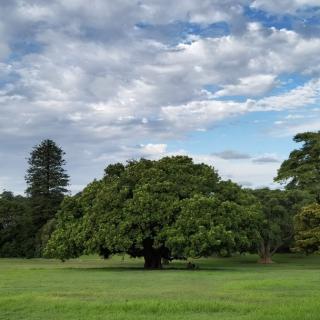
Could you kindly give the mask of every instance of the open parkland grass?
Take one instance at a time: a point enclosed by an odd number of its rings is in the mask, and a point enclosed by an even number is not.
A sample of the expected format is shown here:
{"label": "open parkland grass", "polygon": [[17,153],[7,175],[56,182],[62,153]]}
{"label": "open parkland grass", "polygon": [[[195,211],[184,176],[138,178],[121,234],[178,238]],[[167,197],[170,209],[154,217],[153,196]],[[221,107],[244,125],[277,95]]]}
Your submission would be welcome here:
{"label": "open parkland grass", "polygon": [[118,257],[107,260],[102,260],[93,256],[68,261],[64,263],[55,260],[35,259],[28,260],[20,259],[0,259],[0,319],[6,320],[69,319],[67,320],[116,319],[122,320],[129,319],[196,319],[200,320],[209,319],[286,319],[291,320],[320,319],[320,256],[277,255],[274,259],[276,263],[269,265],[257,265],[255,256],[246,256],[226,259],[216,258],[196,260],[200,270],[185,270],[185,262],[178,262],[171,264],[163,270],[155,271],[142,270],[143,260]]}

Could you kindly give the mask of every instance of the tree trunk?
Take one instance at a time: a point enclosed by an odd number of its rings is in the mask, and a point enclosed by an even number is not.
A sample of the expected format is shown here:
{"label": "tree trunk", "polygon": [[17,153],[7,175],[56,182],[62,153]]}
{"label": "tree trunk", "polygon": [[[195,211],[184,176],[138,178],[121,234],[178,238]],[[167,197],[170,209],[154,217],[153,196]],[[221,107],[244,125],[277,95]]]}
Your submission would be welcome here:
{"label": "tree trunk", "polygon": [[273,263],[272,258],[271,259],[272,255],[270,245],[270,243],[268,242],[266,243],[262,242],[260,246],[259,253],[260,258],[258,262],[258,263],[265,264],[269,264]]}
{"label": "tree trunk", "polygon": [[145,259],[144,268],[147,269],[161,269],[162,267],[161,259],[161,255],[154,252],[153,253],[147,254],[144,255],[144,261]]}
{"label": "tree trunk", "polygon": [[319,192],[316,196],[316,201],[319,205],[320,203],[320,194]]}
{"label": "tree trunk", "polygon": [[144,261],[145,259],[144,268],[147,269],[161,269],[162,267],[162,256],[160,250],[158,249],[153,248],[153,241],[150,239],[146,239],[144,242]]}

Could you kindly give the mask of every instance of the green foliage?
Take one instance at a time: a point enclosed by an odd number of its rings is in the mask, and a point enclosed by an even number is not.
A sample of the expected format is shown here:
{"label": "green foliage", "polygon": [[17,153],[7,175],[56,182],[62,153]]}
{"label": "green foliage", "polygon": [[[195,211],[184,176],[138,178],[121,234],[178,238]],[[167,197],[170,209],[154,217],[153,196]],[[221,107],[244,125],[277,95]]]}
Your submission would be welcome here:
{"label": "green foliage", "polygon": [[299,210],[303,206],[311,202],[312,198],[308,192],[296,190],[285,191],[277,190],[271,190],[267,188],[255,190],[252,192],[260,202],[263,218],[259,226],[259,230],[260,240],[257,247],[260,256],[262,260],[260,261],[267,263],[273,254],[282,246],[287,245],[288,248],[292,242],[293,234],[293,220],[294,216]]}
{"label": "green foliage", "polygon": [[30,199],[30,203],[32,210],[32,220],[36,235],[35,238],[35,256],[41,256],[43,248],[49,236],[49,232],[53,230],[54,218],[66,192],[69,178],[64,169],[65,161],[63,158],[64,154],[63,150],[57,146],[55,142],[51,140],[44,140],[39,145],[35,146],[28,160],[29,167],[25,177],[28,187],[26,191]]}
{"label": "green foliage", "polygon": [[320,131],[316,132],[307,132],[298,134],[294,137],[294,141],[298,143],[302,143],[302,147],[291,152],[289,158],[283,162],[278,172],[278,174],[275,180],[286,184],[287,189],[297,189],[309,191],[313,194],[317,202],[320,203]]}
{"label": "green foliage", "polygon": [[35,146],[28,160],[29,167],[25,178],[28,185],[27,192],[31,197],[37,197],[42,196],[47,197],[60,196],[68,191],[66,188],[69,178],[64,169],[65,161],[63,157],[65,154],[62,149],[58,147],[54,141],[48,139],[42,141],[39,145]]}
{"label": "green foliage", "polygon": [[295,251],[302,252],[309,254],[315,252],[320,254],[320,204],[313,204],[303,208],[300,212],[296,215],[294,223],[295,229]]}
{"label": "green foliage", "polygon": [[202,196],[196,195],[191,198],[183,200],[180,205],[181,211],[176,221],[168,231],[167,244],[171,250],[173,255],[179,257],[198,257],[209,256],[216,252],[222,256],[229,256],[234,252],[243,252],[248,250],[252,246],[252,242],[258,238],[257,229],[257,224],[259,220],[259,207],[255,198],[234,184],[227,182],[222,188],[225,193],[229,186],[229,191],[234,190],[238,195],[233,194],[233,200],[224,199],[224,194],[216,194],[209,196]]}
{"label": "green foliage", "polygon": [[[63,261],[67,258],[71,258],[76,257],[80,255],[84,249],[81,244],[82,243],[81,232],[79,221],[77,217],[78,207],[77,199],[70,197],[66,197],[58,214],[56,220],[55,230],[50,238],[47,243],[44,253],[45,256],[50,257],[55,256]],[[60,244],[53,247],[52,244]]]}
{"label": "green foliage", "polygon": [[[64,260],[71,258],[77,257],[85,251],[85,240],[89,240],[87,234],[91,231],[92,225],[90,228],[85,225],[85,221],[83,221],[83,216],[91,212],[93,200],[94,200],[98,190],[100,188],[101,182],[94,181],[94,182],[88,185],[83,192],[71,197],[69,196],[65,198],[61,205],[61,209],[58,212],[55,220],[54,231],[48,241],[43,254],[47,257],[55,257]],[[100,253],[103,254],[102,249]]]}
{"label": "green foliage", "polygon": [[[66,209],[66,202],[58,216],[57,227],[50,240],[46,251],[48,255],[64,259],[78,255],[82,252],[96,252],[104,256],[111,254],[124,252],[134,257],[144,256],[146,267],[161,267],[161,259],[186,258],[192,255],[209,255],[213,253],[228,254],[236,250],[243,250],[249,243],[248,231],[253,232],[257,211],[254,204],[249,204],[252,197],[230,182],[220,183],[218,175],[213,168],[203,164],[194,164],[191,158],[181,156],[166,157],[158,161],[144,160],[128,162],[126,166],[119,164],[107,166],[103,179],[88,186],[80,196],[73,199],[74,203]],[[191,224],[193,220],[194,227],[191,241],[187,232],[192,232],[184,228],[184,223]],[[232,192],[232,200],[227,199]],[[196,244],[202,241],[202,247]],[[209,238],[209,244],[205,243]]]}
{"label": "green foliage", "polygon": [[15,196],[10,192],[5,191],[0,196],[0,257],[28,257],[32,255],[33,247],[33,232],[30,211],[27,200],[20,196]]}

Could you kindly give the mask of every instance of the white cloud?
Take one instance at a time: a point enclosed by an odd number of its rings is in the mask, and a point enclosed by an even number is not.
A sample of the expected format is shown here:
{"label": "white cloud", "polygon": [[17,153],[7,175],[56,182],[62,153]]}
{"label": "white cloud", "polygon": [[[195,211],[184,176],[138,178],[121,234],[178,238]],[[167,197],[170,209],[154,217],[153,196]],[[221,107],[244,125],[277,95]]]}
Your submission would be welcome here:
{"label": "white cloud", "polygon": [[211,100],[207,101],[193,101],[187,104],[178,106],[171,106],[163,107],[162,110],[163,118],[170,123],[177,129],[183,131],[193,130],[197,128],[206,127],[210,127],[211,125],[231,116],[238,115],[247,111],[248,111],[247,104],[245,104],[229,101],[224,101]]}
{"label": "white cloud", "polygon": [[17,10],[17,15],[21,17],[19,18],[36,22],[43,21],[54,18],[54,14],[50,7],[49,6],[41,5],[34,3],[28,3],[24,1],[22,1],[18,3]]}
{"label": "white cloud", "polygon": [[305,118],[305,115],[297,114],[290,114],[286,116],[287,121],[288,120],[297,119],[301,119]]}
{"label": "white cloud", "polygon": [[165,154],[167,147],[167,145],[165,144],[154,144],[148,143],[150,144],[142,145],[141,144],[142,153],[148,156],[157,156]]}
{"label": "white cloud", "polygon": [[[254,111],[297,109],[317,102],[319,97],[320,51],[320,38],[317,34],[307,37],[294,31],[263,27],[261,23],[248,23],[242,6],[250,4],[249,0],[158,1],[130,0],[113,1],[95,0],[16,1],[2,0],[0,15],[0,138],[3,150],[8,154],[14,154],[7,162],[16,167],[21,167],[20,171],[11,170],[13,181],[23,178],[25,167],[24,159],[28,151],[43,138],[52,138],[60,142],[70,156],[71,174],[75,176],[74,184],[83,185],[99,173],[107,162],[143,155],[153,157],[166,153],[166,146],[174,138],[185,136],[193,130],[204,131],[225,119]],[[269,96],[281,76],[290,73],[303,74],[314,79],[298,88],[277,95]],[[227,23],[230,34],[213,37],[192,32],[192,28],[212,28],[211,23],[222,22]],[[222,98],[233,95],[243,95],[242,101]],[[9,170],[0,162],[0,175]],[[97,160],[94,165],[90,164],[91,157]],[[255,5],[267,5],[257,0]],[[243,176],[241,181],[249,181]]]}
{"label": "white cloud", "polygon": [[223,86],[223,89],[215,93],[214,97],[229,96],[258,96],[263,94],[269,91],[274,87],[275,83],[275,75],[255,75],[243,78],[239,78],[238,83]]}
{"label": "white cloud", "polygon": [[[274,28],[269,29],[261,28],[251,28],[252,24],[248,24],[248,28],[247,32],[240,36],[236,35],[231,35],[218,38],[203,38],[191,43],[182,43],[177,46],[175,50],[167,52],[167,54],[160,56],[161,60],[159,62],[165,65],[166,67],[174,65],[183,65],[184,82],[192,81],[194,85],[216,84],[228,88],[239,89],[239,83],[243,91],[246,84],[251,86],[255,83],[260,91],[262,92],[272,87],[272,79],[283,73],[289,73],[298,72],[310,75],[316,74],[320,72],[320,38],[311,38],[307,39],[295,32],[284,29],[278,30]],[[261,86],[257,85],[258,82],[263,84]],[[197,69],[193,68],[197,65]]]}
{"label": "white cloud", "polygon": [[212,165],[216,168],[223,179],[231,179],[236,182],[245,186],[251,185],[249,187],[257,188],[267,186],[274,187],[273,179],[276,175],[277,171],[280,166],[280,162],[268,162],[262,163],[252,162],[251,159],[237,160],[225,160],[215,156],[211,155],[194,155],[195,161],[199,162],[203,162]]}
{"label": "white cloud", "polygon": [[8,41],[6,34],[6,29],[3,23],[0,20],[0,63],[8,56],[11,51],[9,46]]}
{"label": "white cloud", "polygon": [[[303,85],[282,94],[272,96],[256,100],[249,99],[244,102],[237,102],[229,100],[225,101],[211,100],[193,101],[187,104],[176,106],[163,107],[162,111],[164,119],[169,122],[182,131],[211,126],[226,118],[237,116],[250,112],[280,111],[300,108],[317,103],[320,99],[320,80],[313,80]],[[275,124],[281,124],[284,122],[279,122]]]}
{"label": "white cloud", "polygon": [[289,122],[283,123],[283,125],[277,128],[274,128],[272,132],[275,136],[285,137],[287,136],[288,137],[296,135],[298,133],[310,131],[320,131],[320,120],[318,119],[309,119],[311,120],[295,123],[291,123]]}
{"label": "white cloud", "polygon": [[276,96],[272,96],[261,99],[258,101],[253,109],[257,111],[280,110],[288,109],[292,109],[307,106],[313,104],[319,101],[320,97],[320,79],[312,80],[305,84],[283,94]]}
{"label": "white cloud", "polygon": [[260,9],[268,11],[274,14],[278,14],[282,15],[287,13],[292,14],[296,13],[299,10],[301,10],[309,8],[314,6],[319,8],[320,4],[318,0],[283,0],[279,1],[275,0],[255,0],[251,5],[252,8]]}

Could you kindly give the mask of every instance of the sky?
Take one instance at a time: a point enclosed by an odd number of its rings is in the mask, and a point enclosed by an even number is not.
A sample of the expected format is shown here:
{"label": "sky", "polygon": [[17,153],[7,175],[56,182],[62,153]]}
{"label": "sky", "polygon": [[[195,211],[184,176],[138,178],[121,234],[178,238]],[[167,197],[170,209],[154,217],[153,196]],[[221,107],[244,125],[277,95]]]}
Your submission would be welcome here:
{"label": "sky", "polygon": [[320,0],[89,0],[0,0],[0,188],[22,194],[26,188],[24,180],[28,155],[33,147],[45,139],[53,139],[66,153],[67,169],[71,178],[70,189],[72,193],[79,191],[89,182],[103,175],[103,170],[108,164],[142,157],[156,159],[169,155],[183,154],[215,167],[223,179],[231,179],[246,187],[275,187],[273,180],[281,163],[297,145],[291,140],[297,132],[320,130]]}

